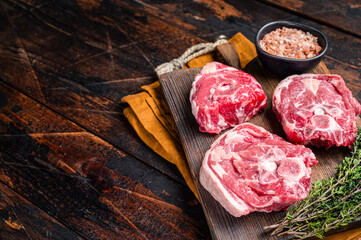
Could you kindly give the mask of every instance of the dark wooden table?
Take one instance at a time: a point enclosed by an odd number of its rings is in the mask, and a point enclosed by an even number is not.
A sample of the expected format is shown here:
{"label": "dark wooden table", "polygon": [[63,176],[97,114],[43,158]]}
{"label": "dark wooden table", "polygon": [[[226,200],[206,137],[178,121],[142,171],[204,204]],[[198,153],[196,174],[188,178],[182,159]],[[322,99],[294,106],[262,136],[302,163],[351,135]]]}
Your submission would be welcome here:
{"label": "dark wooden table", "polygon": [[258,29],[266,23],[276,20],[291,20],[311,25],[323,31],[328,37],[330,45],[324,61],[332,73],[341,74],[356,98],[361,102],[361,24],[361,5],[359,0],[339,1],[288,1],[284,0],[250,1],[179,1],[175,2],[130,0],[124,1],[80,0],[74,1],[0,0],[0,239],[206,239],[211,237],[200,205],[175,167],[157,155],[140,140],[122,113],[126,105],[119,102],[121,98],[129,94],[137,93],[142,85],[149,84],[156,80],[155,67],[180,55],[189,47],[200,42],[211,41],[219,34],[233,35],[238,32],[253,40]]}

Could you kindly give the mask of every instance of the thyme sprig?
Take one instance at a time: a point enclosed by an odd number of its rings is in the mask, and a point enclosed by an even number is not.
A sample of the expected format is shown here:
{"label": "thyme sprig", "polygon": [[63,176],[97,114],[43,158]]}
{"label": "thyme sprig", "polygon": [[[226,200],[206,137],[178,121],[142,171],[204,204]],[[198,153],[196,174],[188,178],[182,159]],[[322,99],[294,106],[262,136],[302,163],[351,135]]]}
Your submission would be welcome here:
{"label": "thyme sprig", "polygon": [[271,234],[280,236],[286,234],[290,234],[302,239],[312,237],[323,238],[325,232],[348,224],[361,215],[361,129],[359,128],[357,132],[354,145],[350,156],[345,158],[341,164],[337,168],[336,176],[320,181],[318,180],[313,184],[308,197],[290,208],[285,217],[278,223],[264,228],[267,230],[274,230]]}

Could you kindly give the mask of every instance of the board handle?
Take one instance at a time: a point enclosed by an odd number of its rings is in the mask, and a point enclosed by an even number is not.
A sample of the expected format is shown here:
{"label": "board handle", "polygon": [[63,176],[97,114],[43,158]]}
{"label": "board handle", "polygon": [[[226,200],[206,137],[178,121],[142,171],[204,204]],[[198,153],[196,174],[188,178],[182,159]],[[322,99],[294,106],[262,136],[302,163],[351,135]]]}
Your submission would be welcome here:
{"label": "board handle", "polygon": [[241,69],[240,61],[239,56],[237,52],[236,48],[233,43],[225,43],[227,44],[222,44],[217,46],[216,49],[216,53],[219,60],[220,58],[220,61],[229,66],[231,66],[237,69]]}

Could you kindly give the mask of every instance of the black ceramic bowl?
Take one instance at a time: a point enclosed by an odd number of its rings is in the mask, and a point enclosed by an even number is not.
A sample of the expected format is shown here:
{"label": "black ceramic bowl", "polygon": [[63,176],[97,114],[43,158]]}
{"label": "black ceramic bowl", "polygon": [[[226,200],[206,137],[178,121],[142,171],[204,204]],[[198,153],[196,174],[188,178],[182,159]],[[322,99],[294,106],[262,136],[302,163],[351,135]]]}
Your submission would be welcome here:
{"label": "black ceramic bowl", "polygon": [[[275,21],[267,24],[260,29],[257,34],[255,43],[259,59],[263,65],[271,71],[279,75],[283,76],[287,76],[293,74],[298,74],[310,71],[311,70],[318,65],[327,50],[328,42],[326,36],[321,32],[311,27],[306,26],[302,24],[286,21]],[[266,34],[278,28],[282,28],[283,27],[294,28],[302,30],[310,33],[314,36],[318,38],[318,43],[322,49],[320,53],[316,56],[312,58],[306,59],[299,59],[287,58],[274,55],[268,53],[262,49],[259,45],[259,41],[263,39]]]}

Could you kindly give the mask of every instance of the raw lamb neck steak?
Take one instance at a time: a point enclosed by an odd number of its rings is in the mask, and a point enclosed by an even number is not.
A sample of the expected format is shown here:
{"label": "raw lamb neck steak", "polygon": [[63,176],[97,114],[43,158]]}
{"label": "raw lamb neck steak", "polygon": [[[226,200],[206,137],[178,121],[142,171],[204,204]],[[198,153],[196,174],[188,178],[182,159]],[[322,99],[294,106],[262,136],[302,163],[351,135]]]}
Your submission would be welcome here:
{"label": "raw lamb neck steak", "polygon": [[252,117],[257,114],[258,111],[266,106],[266,96],[261,86],[254,77],[244,72],[217,62],[211,62],[204,66],[201,72],[195,77],[190,94],[190,99],[192,108],[192,112],[199,125],[199,130],[203,132],[214,133],[218,133],[225,129],[247,121]]}
{"label": "raw lamb neck steak", "polygon": [[262,128],[249,123],[245,123],[237,126],[233,129],[220,136],[206,153],[200,171],[200,181],[204,188],[231,214],[236,217],[249,214],[250,212],[257,211],[265,212],[286,210],[288,206],[299,200],[307,197],[310,185],[311,167],[318,162],[311,150],[301,145],[294,145],[285,141],[280,137],[269,132]]}
{"label": "raw lamb neck steak", "polygon": [[311,74],[289,76],[279,83],[274,92],[273,97],[273,109],[278,119],[281,123],[289,141],[296,144],[313,145],[320,147],[343,146],[347,146],[351,147],[354,141],[357,128],[356,125],[356,117],[361,113],[361,106],[347,87],[342,77],[335,75]]}

